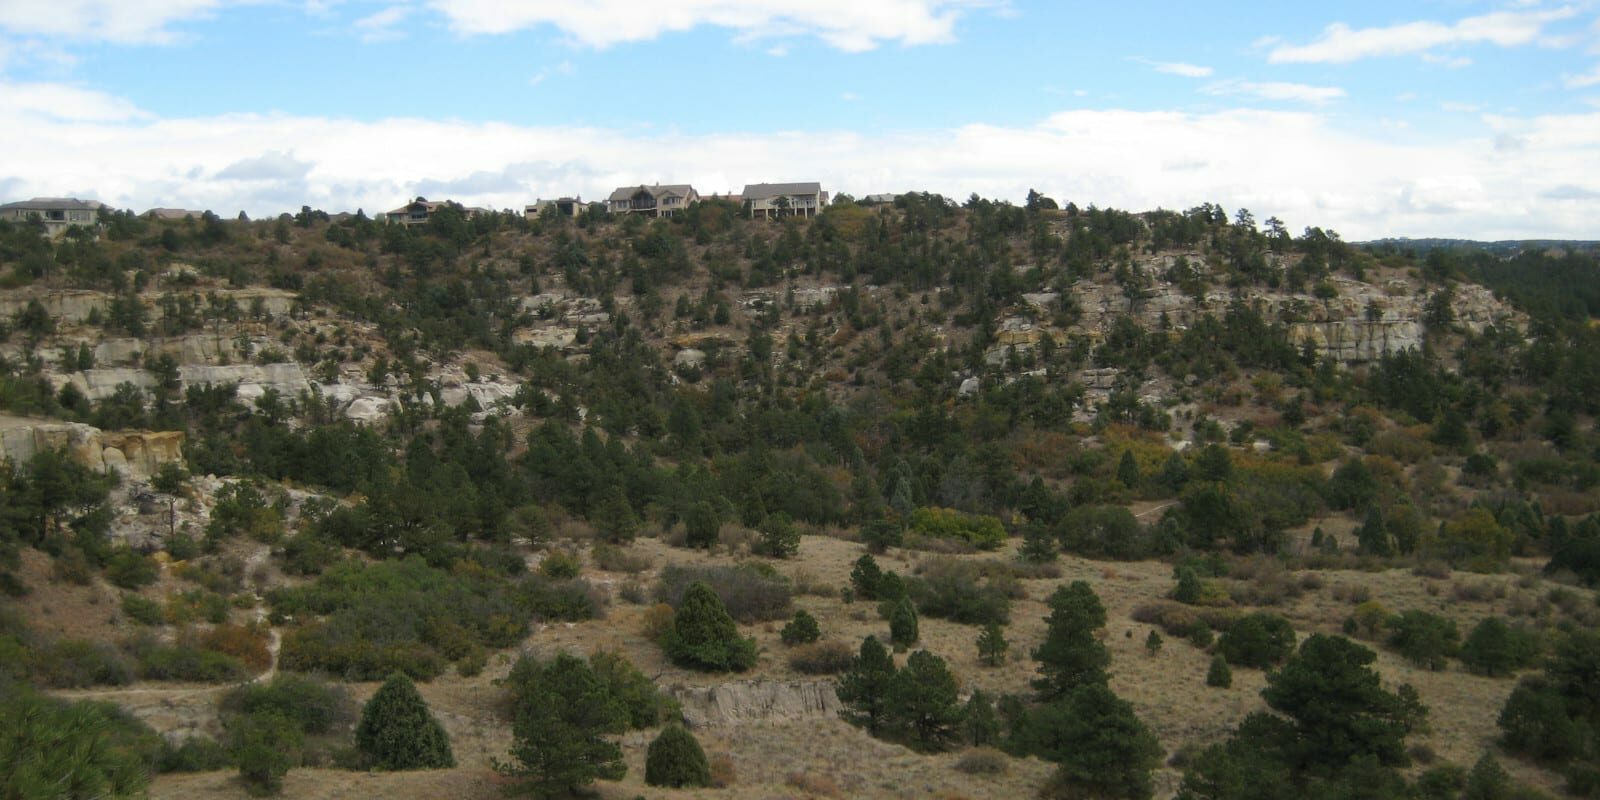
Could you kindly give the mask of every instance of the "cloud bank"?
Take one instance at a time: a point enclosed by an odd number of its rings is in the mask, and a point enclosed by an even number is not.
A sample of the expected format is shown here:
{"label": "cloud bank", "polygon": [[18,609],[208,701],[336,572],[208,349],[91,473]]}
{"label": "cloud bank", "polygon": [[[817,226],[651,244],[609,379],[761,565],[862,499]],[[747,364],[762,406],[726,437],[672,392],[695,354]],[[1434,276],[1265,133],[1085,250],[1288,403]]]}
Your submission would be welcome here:
{"label": "cloud bank", "polygon": [[1061,112],[1026,126],[980,125],[883,135],[830,131],[775,131],[758,136],[670,134],[642,139],[611,130],[393,118],[371,122],[283,114],[155,118],[114,97],[52,84],[0,85],[0,127],[29,132],[29,148],[0,155],[0,182],[9,197],[73,194],[139,210],[153,206],[204,207],[223,213],[275,214],[307,204],[331,210],[386,211],[416,194],[499,208],[519,208],[537,198],[576,194],[598,199],[616,186],[656,181],[691,182],[703,193],[738,191],[748,181],[822,180],[831,190],[856,194],[926,189],[962,200],[970,193],[1019,201],[1034,187],[1060,200],[1138,210],[1187,207],[1207,201],[1283,218],[1294,230],[1310,225],[1333,227],[1350,239],[1395,235],[1488,238],[1595,238],[1597,181],[1573,173],[1572,164],[1600,163],[1600,111],[1528,118],[1486,117],[1487,134],[1409,144],[1387,135],[1348,133],[1319,111],[1223,110],[1205,113],[1081,110]]}

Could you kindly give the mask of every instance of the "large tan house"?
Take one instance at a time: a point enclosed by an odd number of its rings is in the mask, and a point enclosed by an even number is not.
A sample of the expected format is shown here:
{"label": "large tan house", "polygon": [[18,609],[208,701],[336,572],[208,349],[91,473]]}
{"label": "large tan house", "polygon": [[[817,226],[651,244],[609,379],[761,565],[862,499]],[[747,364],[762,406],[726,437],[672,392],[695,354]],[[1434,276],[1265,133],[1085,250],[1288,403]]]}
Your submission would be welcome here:
{"label": "large tan house", "polygon": [[[387,212],[384,218],[390,223],[409,225],[426,224],[437,210],[453,204],[452,201],[429,201],[422,197],[417,197],[407,205]],[[461,207],[456,204],[468,219],[483,213],[491,213],[490,209],[478,207]]]}
{"label": "large tan house", "polygon": [[609,212],[619,214],[641,214],[648,217],[669,217],[683,210],[701,198],[691,185],[655,185],[649,186],[622,187],[615,190],[608,198],[607,207]]}
{"label": "large tan house", "polygon": [[98,211],[105,206],[97,201],[87,201],[74,198],[34,198],[30,200],[0,205],[0,220],[22,223],[36,217],[44,224],[47,235],[53,238],[62,234],[72,227],[98,225]]}
{"label": "large tan house", "polygon": [[814,217],[827,205],[829,196],[816,181],[794,183],[756,184],[746,185],[742,193],[743,205],[753,218],[768,218],[788,216]]}

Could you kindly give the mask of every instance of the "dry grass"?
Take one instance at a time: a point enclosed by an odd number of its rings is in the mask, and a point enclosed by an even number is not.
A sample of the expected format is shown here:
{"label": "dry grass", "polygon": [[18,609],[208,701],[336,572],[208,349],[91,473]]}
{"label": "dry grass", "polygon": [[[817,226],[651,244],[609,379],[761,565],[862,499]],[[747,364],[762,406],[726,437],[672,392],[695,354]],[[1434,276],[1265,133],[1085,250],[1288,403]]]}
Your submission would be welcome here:
{"label": "dry grass", "polygon": [[[1204,686],[1211,654],[1173,636],[1156,657],[1143,645],[1150,630],[1170,624],[1166,614],[1192,613],[1220,631],[1237,608],[1183,608],[1163,599],[1172,586],[1171,565],[1159,562],[1099,563],[1065,556],[1046,574],[1013,572],[1021,590],[1005,633],[1013,656],[992,669],[978,661],[975,627],[924,617],[919,646],[943,656],[966,691],[981,689],[994,695],[1026,691],[1035,669],[1027,654],[1043,640],[1046,599],[1062,583],[1084,579],[1097,591],[1109,615],[1104,641],[1111,655],[1112,688],[1128,700],[1172,756],[1218,740],[1247,714],[1262,709],[1263,672],[1238,667],[1228,690]],[[923,755],[874,739],[837,719],[807,718],[706,727],[695,731],[729,789],[713,795],[744,798],[845,797],[944,797],[1007,798],[1035,796],[1053,767],[1035,759],[1006,759],[1004,773],[958,769],[966,753]],[[1488,576],[1458,579],[1477,600],[1457,601],[1452,585],[1400,568],[1376,571],[1327,570],[1319,589],[1301,573],[1253,563],[1250,580],[1289,581],[1300,589],[1274,606],[1301,633],[1336,633],[1359,602],[1373,601],[1397,612],[1414,609],[1451,616],[1465,632],[1487,615],[1511,616],[1520,602],[1544,623],[1595,607],[1592,591],[1564,588],[1552,596],[1549,582],[1518,586],[1514,577]],[[398,776],[322,770],[291,770],[285,797],[500,797],[501,781],[490,768],[490,758],[504,758],[510,746],[510,728],[500,714],[501,690],[492,683],[507,673],[515,651],[492,654],[484,672],[470,679],[451,674],[419,687],[451,735],[460,766],[452,770]],[[520,648],[543,656],[562,649],[584,654],[601,648],[620,652],[663,685],[709,686],[742,679],[816,680],[791,666],[776,625],[740,625],[762,650],[754,670],[735,677],[681,671],[667,662],[645,628],[650,607],[615,603],[607,620],[541,626],[523,641]],[[1496,738],[1495,717],[1515,682],[1471,675],[1456,665],[1439,673],[1418,668],[1381,649],[1375,666],[1389,686],[1412,683],[1431,710],[1429,733],[1411,737],[1409,744],[1429,749],[1442,761],[1470,766]],[[162,729],[215,730],[215,687],[177,687],[149,684],[94,695],[119,702]],[[783,573],[822,585],[843,586],[863,546],[839,537],[806,535],[795,560],[775,563]],[[846,604],[835,591],[805,595],[799,604],[818,619],[827,639],[853,648],[865,635],[887,636],[887,626],[869,603]],[[660,539],[641,538],[627,552],[652,566],[635,576],[599,577],[596,584],[615,595],[629,577],[649,585],[667,564],[733,566],[743,558],[722,548],[713,553],[675,549]],[[621,782],[598,785],[601,798],[708,796],[702,791],[663,792],[643,785],[644,752],[655,731],[639,731],[621,737],[630,772]],[[157,777],[151,795],[158,798],[229,798],[243,795],[231,773]],[[115,602],[88,603],[96,587],[40,587],[55,603],[78,603],[71,615],[85,636],[111,635]],[[879,558],[881,566],[908,575],[930,556],[896,549]],[[1016,541],[1005,552],[947,556],[989,571],[1011,562]],[[1548,788],[1557,785],[1553,776],[1511,759],[1501,760],[1515,778]],[[1156,774],[1157,797],[1171,797],[1182,774],[1170,766]],[[350,687],[358,702],[371,694],[375,683]]]}

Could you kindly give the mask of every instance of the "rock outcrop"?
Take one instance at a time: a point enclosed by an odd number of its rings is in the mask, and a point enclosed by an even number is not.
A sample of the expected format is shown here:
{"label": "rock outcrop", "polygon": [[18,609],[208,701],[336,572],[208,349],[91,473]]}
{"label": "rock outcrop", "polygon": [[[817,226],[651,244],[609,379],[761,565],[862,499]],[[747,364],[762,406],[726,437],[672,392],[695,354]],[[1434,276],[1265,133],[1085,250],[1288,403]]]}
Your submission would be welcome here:
{"label": "rock outcrop", "polygon": [[115,470],[129,477],[143,479],[153,475],[164,463],[182,463],[183,433],[178,431],[155,432],[139,431],[104,431],[85,424],[0,415],[0,458],[17,463],[25,462],[43,450],[62,449],[79,463],[96,472]]}
{"label": "rock outcrop", "polygon": [[685,723],[692,728],[747,723],[821,718],[836,719],[842,707],[831,682],[753,680],[733,682],[707,687],[672,687],[667,690],[680,703]]}

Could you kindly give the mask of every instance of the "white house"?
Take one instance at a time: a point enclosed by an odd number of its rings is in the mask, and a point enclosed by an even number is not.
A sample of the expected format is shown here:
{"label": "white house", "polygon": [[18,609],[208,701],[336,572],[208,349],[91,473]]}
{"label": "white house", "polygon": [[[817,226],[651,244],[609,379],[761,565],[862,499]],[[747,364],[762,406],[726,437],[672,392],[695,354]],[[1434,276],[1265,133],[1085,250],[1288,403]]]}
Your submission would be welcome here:
{"label": "white house", "polygon": [[47,235],[53,238],[76,226],[94,226],[98,224],[98,211],[105,206],[97,201],[86,201],[75,198],[34,198],[30,200],[0,205],[0,220],[21,223],[35,217],[44,223]]}
{"label": "white house", "polygon": [[691,185],[655,185],[650,186],[620,187],[608,197],[607,208],[611,213],[636,213],[651,217],[667,217],[678,213],[699,200],[700,196]]}

